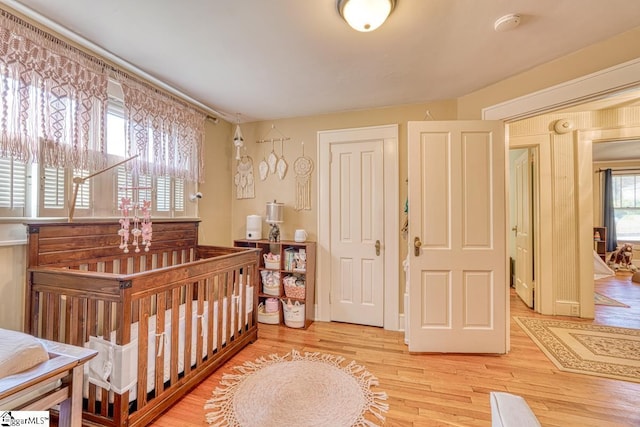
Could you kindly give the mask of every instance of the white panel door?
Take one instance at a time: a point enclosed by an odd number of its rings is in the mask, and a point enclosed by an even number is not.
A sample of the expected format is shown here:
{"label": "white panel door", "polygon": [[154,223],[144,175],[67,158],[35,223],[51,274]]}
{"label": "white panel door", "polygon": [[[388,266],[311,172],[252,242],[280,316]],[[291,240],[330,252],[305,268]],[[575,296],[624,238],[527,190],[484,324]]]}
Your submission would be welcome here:
{"label": "white panel door", "polygon": [[505,160],[504,126],[502,122],[474,121],[453,121],[449,122],[408,122],[408,172],[410,277],[409,296],[409,350],[417,352],[506,353],[508,344],[508,293],[506,245]]}
{"label": "white panel door", "polygon": [[534,302],[533,263],[533,255],[532,246],[533,234],[531,229],[532,219],[532,208],[531,204],[532,196],[531,164],[530,155],[530,150],[526,149],[516,160],[515,165],[515,183],[516,187],[515,196],[516,222],[515,226],[516,244],[515,279],[515,290],[518,295],[528,307],[533,308]]}
{"label": "white panel door", "polygon": [[331,320],[375,326],[384,326],[384,257],[382,249],[384,230],[383,153],[383,139],[358,142],[333,143],[330,148],[331,158],[331,223],[330,228],[331,240]]}

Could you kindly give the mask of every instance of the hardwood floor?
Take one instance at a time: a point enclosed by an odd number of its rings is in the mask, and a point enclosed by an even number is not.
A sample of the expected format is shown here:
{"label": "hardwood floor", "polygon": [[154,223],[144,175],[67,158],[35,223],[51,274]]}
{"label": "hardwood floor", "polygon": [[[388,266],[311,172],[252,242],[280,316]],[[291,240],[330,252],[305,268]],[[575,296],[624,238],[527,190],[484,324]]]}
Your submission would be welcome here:
{"label": "hardwood floor", "polygon": [[[489,391],[505,391],[521,395],[525,398],[543,426],[598,426],[640,426],[640,384],[558,371],[527,335],[511,319],[511,351],[505,356],[443,354],[408,354],[403,333],[348,324],[316,322],[306,331],[271,325],[260,325],[258,341],[249,346],[170,409],[152,425],[158,427],[191,426],[206,426],[204,405],[224,373],[230,371],[232,366],[272,353],[283,354],[293,350],[338,354],[363,365],[379,379],[380,385],[375,389],[387,391],[389,408],[385,426],[491,426]],[[633,283],[629,273],[620,273],[615,277],[596,281],[596,291],[626,304],[629,308],[597,305],[594,323],[625,327],[640,328],[640,283]],[[534,314],[511,292],[511,316],[550,317]]]}

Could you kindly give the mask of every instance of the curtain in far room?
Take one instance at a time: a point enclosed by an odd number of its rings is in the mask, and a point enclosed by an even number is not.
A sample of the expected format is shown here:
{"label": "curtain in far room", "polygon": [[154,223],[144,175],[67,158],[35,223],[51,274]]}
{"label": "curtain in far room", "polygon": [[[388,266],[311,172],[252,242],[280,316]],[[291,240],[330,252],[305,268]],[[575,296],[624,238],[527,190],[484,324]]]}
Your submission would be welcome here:
{"label": "curtain in far room", "polygon": [[603,207],[604,211],[603,214],[604,222],[603,226],[607,228],[607,238],[606,251],[611,252],[615,250],[617,246],[617,240],[615,222],[615,214],[613,200],[613,193],[612,170],[609,168],[604,171],[604,194]]}

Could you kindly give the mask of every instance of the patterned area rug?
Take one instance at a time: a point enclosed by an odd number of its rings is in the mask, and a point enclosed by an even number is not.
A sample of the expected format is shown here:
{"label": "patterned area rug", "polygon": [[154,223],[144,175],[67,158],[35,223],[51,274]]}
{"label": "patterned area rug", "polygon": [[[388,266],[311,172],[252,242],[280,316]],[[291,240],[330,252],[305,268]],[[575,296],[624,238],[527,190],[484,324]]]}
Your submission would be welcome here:
{"label": "patterned area rug", "polygon": [[274,354],[233,368],[236,373],[226,373],[204,408],[213,410],[207,416],[207,422],[214,426],[243,426],[278,427],[290,425],[322,427],[378,426],[373,420],[384,422],[388,405],[382,401],[387,399],[386,392],[371,391],[371,386],[378,386],[378,380],[363,367],[353,361],[344,365],[344,357],[317,353],[300,353],[294,350],[284,356]]}
{"label": "patterned area rug", "polygon": [[612,306],[629,308],[629,306],[625,304],[604,295],[599,293],[595,292],[595,304],[598,305]]}
{"label": "patterned area rug", "polygon": [[522,317],[513,317],[519,325],[532,339],[555,365],[559,370],[564,371],[605,377],[632,382],[640,382],[640,330],[596,325],[592,324],[559,320]]}

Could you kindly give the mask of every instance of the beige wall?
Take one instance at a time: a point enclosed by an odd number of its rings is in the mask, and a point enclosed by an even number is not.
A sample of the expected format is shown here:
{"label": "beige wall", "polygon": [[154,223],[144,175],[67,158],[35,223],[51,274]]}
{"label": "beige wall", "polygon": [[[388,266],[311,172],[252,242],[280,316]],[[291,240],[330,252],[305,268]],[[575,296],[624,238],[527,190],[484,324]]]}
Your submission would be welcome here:
{"label": "beige wall", "polygon": [[[199,242],[203,244],[229,246],[233,237],[230,226],[233,212],[232,201],[232,183],[233,177],[230,159],[234,153],[232,153],[232,127],[228,122],[220,120],[217,124],[207,119],[205,126],[206,134],[204,152],[205,174],[204,182],[199,187],[199,191],[203,194],[203,198],[197,201],[198,207],[198,214],[202,221],[199,227]],[[188,199],[186,203],[191,203]]]}
{"label": "beige wall", "polygon": [[[276,200],[285,204],[284,222],[281,226],[281,239],[292,239],[294,230],[298,228],[305,228],[309,234],[309,240],[317,241],[317,131],[340,129],[399,123],[399,159],[406,159],[407,147],[406,127],[408,121],[422,120],[427,109],[433,117],[439,120],[450,120],[456,117],[455,101],[444,101],[436,103],[429,103],[309,117],[250,123],[241,125],[246,149],[242,151],[253,159],[255,179],[255,199],[236,200],[234,189],[232,204],[232,222],[231,227],[233,238],[244,238],[245,234],[246,216],[253,214],[264,216],[266,202]],[[293,166],[295,159],[302,156],[302,142],[304,142],[304,154],[314,161],[314,171],[312,177],[312,210],[295,211],[294,207],[296,190],[295,185],[296,181]],[[291,139],[282,144],[284,149],[284,156],[289,166],[285,178],[281,181],[277,175],[270,175],[262,182],[259,177],[258,166],[260,161],[268,156],[272,148],[272,143],[256,143],[255,141],[279,136],[280,132]],[[400,171],[400,198],[397,202],[398,209],[401,214],[407,194],[405,185],[407,174],[406,161],[401,160]],[[277,155],[281,155],[281,145],[278,141],[273,146]],[[268,227],[263,222],[263,237],[268,237]],[[231,146],[231,136],[226,144]],[[236,160],[232,160],[234,169]]]}
{"label": "beige wall", "polygon": [[0,247],[0,271],[2,271],[0,278],[0,328],[16,330],[22,330],[24,315],[24,303],[26,263],[26,245],[15,245],[13,246],[4,246]]}

